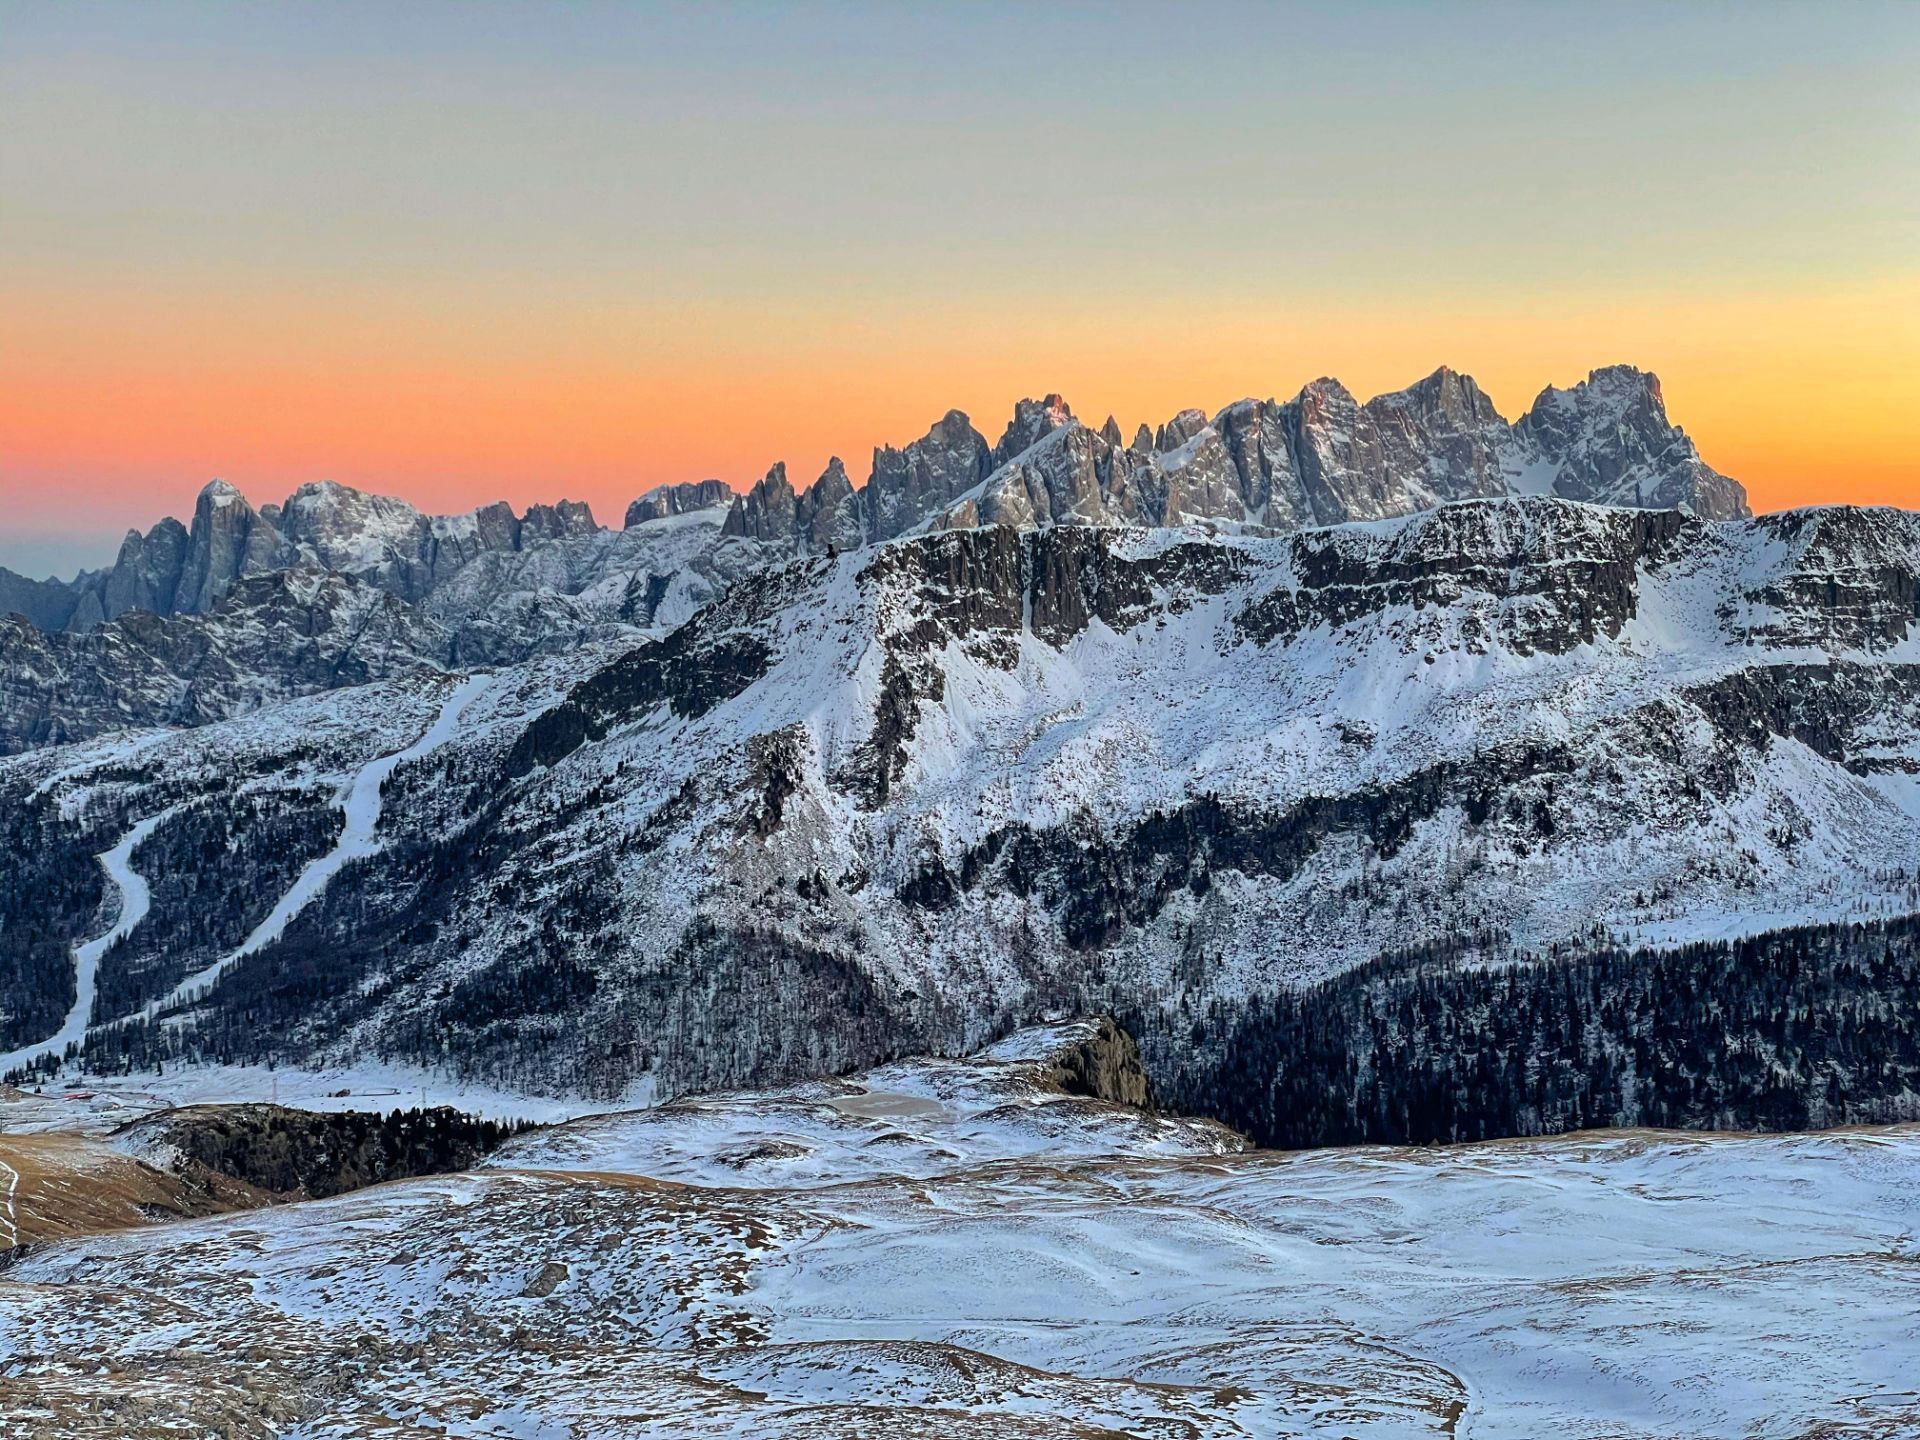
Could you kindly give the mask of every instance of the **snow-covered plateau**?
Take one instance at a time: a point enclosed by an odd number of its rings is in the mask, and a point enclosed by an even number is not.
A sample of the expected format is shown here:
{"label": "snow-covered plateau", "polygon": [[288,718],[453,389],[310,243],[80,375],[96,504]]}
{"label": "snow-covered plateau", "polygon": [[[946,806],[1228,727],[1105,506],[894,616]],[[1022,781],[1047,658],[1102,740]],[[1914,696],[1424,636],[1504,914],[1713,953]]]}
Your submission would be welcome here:
{"label": "snow-covered plateau", "polygon": [[[1016,1035],[973,1061],[901,1061],[861,1075],[584,1118],[519,1137],[470,1172],[400,1181],[320,1200],[28,1245],[0,1275],[0,1412],[16,1434],[531,1437],[714,1436],[1567,1437],[1892,1438],[1920,1428],[1920,1262],[1914,1228],[1920,1134],[1908,1126],[1785,1136],[1617,1132],[1429,1149],[1251,1151],[1229,1131],[1062,1091],[1048,1066],[1093,1028],[1074,1023]],[[96,1174],[145,1150],[137,1128],[96,1148]],[[15,1203],[28,1224],[53,1181],[35,1170]],[[85,1167],[70,1159],[58,1182],[83,1190]]]}

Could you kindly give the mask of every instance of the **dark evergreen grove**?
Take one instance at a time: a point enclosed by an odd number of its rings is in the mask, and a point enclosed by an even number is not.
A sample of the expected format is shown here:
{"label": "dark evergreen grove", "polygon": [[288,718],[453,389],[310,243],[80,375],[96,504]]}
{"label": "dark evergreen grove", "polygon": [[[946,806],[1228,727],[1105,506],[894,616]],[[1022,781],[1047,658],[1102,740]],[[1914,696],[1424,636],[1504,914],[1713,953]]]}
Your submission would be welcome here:
{"label": "dark evergreen grove", "polygon": [[1163,1016],[1134,1015],[1164,1104],[1217,1117],[1264,1145],[1287,1148],[1376,1143],[1449,1143],[1617,1126],[1779,1131],[1920,1119],[1920,915],[1884,921],[1799,928],[1670,950],[1609,950],[1494,967],[1473,962],[1479,950],[1441,946],[1381,960],[1308,989],[1215,1009],[1177,1028]]}
{"label": "dark evergreen grove", "polygon": [[320,1199],[380,1182],[468,1169],[515,1135],[537,1127],[528,1122],[497,1122],[470,1116],[447,1107],[376,1112],[351,1111],[315,1113],[277,1105],[202,1105],[166,1112],[157,1121],[139,1120],[122,1130],[158,1127],[161,1137],[178,1154],[177,1169],[186,1174],[198,1169],[227,1176],[277,1195]]}

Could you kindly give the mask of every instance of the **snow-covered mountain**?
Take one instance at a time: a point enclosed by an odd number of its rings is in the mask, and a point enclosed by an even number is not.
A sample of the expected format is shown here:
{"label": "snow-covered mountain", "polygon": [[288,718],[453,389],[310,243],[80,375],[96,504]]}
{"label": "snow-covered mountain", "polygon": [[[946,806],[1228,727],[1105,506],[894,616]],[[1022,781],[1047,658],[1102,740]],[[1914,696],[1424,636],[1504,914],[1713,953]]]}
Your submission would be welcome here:
{"label": "snow-covered mountain", "polygon": [[[287,566],[231,575],[189,611],[133,605],[103,623],[44,629],[20,614],[0,619],[0,754],[88,737],[129,726],[196,725],[252,711],[284,699],[394,676],[412,669],[519,663],[534,655],[569,650],[592,639],[657,633],[684,620],[741,575],[781,557],[752,541],[720,539],[724,511],[709,508],[638,523],[622,531],[582,529],[514,547],[488,547],[458,521],[488,520],[488,512],[436,520],[427,560],[402,562],[357,526],[319,548],[307,540]],[[346,510],[392,519],[399,503],[336,488]],[[436,580],[434,568],[457,541],[472,552]],[[207,589],[197,568],[184,572],[199,591]],[[240,513],[238,496],[212,513]],[[501,505],[493,518],[520,523]],[[307,533],[328,534],[306,515]]]}
{"label": "snow-covered mountain", "polygon": [[[193,731],[135,731],[0,760],[5,1046],[30,1046],[84,1005],[95,1065],[189,1053],[278,1060],[377,1055],[438,1064],[509,1087],[665,1094],[844,1068],[903,1051],[961,1051],[1049,1010],[1126,1009],[1161,1017],[1153,1060],[1169,1076],[1196,1052],[1205,1017],[1427,945],[1490,963],[1563,957],[1856,921],[1920,908],[1920,515],[1837,507],[1732,521],[1535,497],[1464,501],[1398,518],[1276,535],[1112,526],[950,529],[761,568],[651,638],[618,631],[466,681],[429,670],[290,702]],[[105,929],[123,902],[96,859],[157,815],[129,862],[151,891],[151,911],[100,959],[91,994],[76,992],[71,945]],[[329,876],[302,907],[282,904],[311,864]]]}
{"label": "snow-covered mountain", "polygon": [[813,485],[797,493],[779,464],[733,504],[726,529],[807,555],[826,555],[922,528],[1049,524],[1175,526],[1208,520],[1278,531],[1400,516],[1458,499],[1534,493],[1650,508],[1685,508],[1712,520],[1749,515],[1743,488],[1705,465],[1685,433],[1668,422],[1657,377],[1620,365],[1599,371],[1567,390],[1547,388],[1520,422],[1509,425],[1470,378],[1442,368],[1414,386],[1361,403],[1334,379],[1316,380],[1287,403],[1243,399],[1216,412],[1186,410],[1127,444],[1112,417],[1096,432],[1077,420],[1061,395],[1021,401],[1000,442],[992,448],[957,410],[903,451],[877,450],[868,486],[856,493],[837,456]]}
{"label": "snow-covered mountain", "polygon": [[[796,493],[781,463],[739,497],[719,479],[659,487],[628,506],[626,528],[718,509],[725,534],[752,537],[792,554],[826,554],[888,539],[927,525],[1047,522],[1175,525],[1200,520],[1243,522],[1280,530],[1402,515],[1454,499],[1532,493],[1656,508],[1686,507],[1709,519],[1747,515],[1742,487],[1705,466],[1685,433],[1669,423],[1656,376],[1616,365],[1566,390],[1548,388],[1519,422],[1509,426],[1471,379],[1444,368],[1409,388],[1361,404],[1334,379],[1318,379],[1285,404],[1244,399],[1215,413],[1187,409],[1127,446],[1112,418],[1098,433],[1085,430],[1059,395],[1020,402],[999,443],[993,447],[955,410],[904,449],[876,446],[866,487],[857,490],[837,456],[814,484]],[[427,516],[409,503],[327,481],[302,485],[282,503],[255,510],[236,488],[217,479],[202,489],[189,526],[169,517],[144,534],[130,530],[113,565],[63,586],[0,572],[0,606],[27,614],[40,628],[87,630],[136,608],[161,615],[205,613],[245,576],[303,565],[349,576],[419,604],[471,562],[603,534],[586,505],[566,500],[516,513],[502,501],[457,515]]]}
{"label": "snow-covered mountain", "polygon": [[829,556],[921,530],[981,525],[1175,526],[1202,523],[1259,534],[1403,515],[1461,498],[1540,492],[1730,518],[1747,514],[1741,487],[1703,466],[1686,435],[1668,423],[1655,377],[1617,366],[1565,391],[1549,389],[1517,425],[1507,425],[1471,379],[1443,369],[1412,387],[1361,405],[1334,380],[1315,381],[1287,404],[1242,400],[1213,415],[1189,409],[1124,445],[1116,421],[1088,431],[1058,395],[1021,403],[994,447],[956,410],[903,449],[876,447],[867,484],[857,491],[838,457],[812,486],[796,493],[781,463],[740,496],[719,479],[660,487],[630,504],[622,531],[602,530],[584,504],[537,505],[518,515],[503,501],[454,516],[428,516],[404,501],[319,481],[256,511],[234,486],[214,480],[199,495],[189,527],[171,518],[126,537],[114,566],[60,585],[0,572],[0,615],[18,613],[0,656],[0,753],[131,724],[203,724],[285,697],[372,679],[408,665],[509,664],[615,634],[655,634],[680,622],[742,575],[795,556]]}

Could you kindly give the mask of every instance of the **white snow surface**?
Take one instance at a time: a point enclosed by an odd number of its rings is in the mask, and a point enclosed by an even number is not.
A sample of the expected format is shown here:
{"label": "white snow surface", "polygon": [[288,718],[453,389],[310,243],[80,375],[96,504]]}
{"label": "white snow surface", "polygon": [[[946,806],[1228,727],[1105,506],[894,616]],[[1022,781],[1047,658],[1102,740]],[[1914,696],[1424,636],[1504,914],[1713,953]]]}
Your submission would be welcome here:
{"label": "white snow surface", "polygon": [[[67,1133],[102,1136],[139,1118],[182,1105],[273,1103],[315,1112],[381,1112],[446,1106],[483,1119],[551,1124],[603,1112],[607,1102],[580,1096],[533,1096],[480,1084],[438,1068],[370,1059],[359,1063],[318,1068],[225,1064],[168,1064],[157,1074],[98,1074],[70,1066],[39,1087],[0,1093],[0,1134]],[[649,1104],[650,1092],[643,1081],[619,1103],[635,1105]]]}
{"label": "white snow surface", "polygon": [[[288,1436],[449,1435],[1030,1437],[1082,1433],[1194,1437],[1440,1437],[1493,1440],[1906,1436],[1920,1430],[1920,1250],[1914,1232],[1920,1130],[1906,1127],[1788,1136],[1612,1132],[1436,1149],[1226,1153],[1203,1144],[1141,1147],[1152,1118],[1032,1090],[1030,1063],[901,1062],[826,1091],[812,1085],[585,1121],[522,1139],[477,1173],[392,1183],[332,1199],[39,1246],[0,1274],[0,1352],[14,1357],[0,1406],[43,1415],[101,1394],[204,1413],[243,1376],[255,1403],[286,1403]],[[903,1143],[821,1146],[830,1108],[879,1141],[884,1124],[957,1143],[938,1164],[870,1162],[862,1152],[914,1153]],[[142,1433],[100,1409],[93,1433]],[[1033,1113],[1051,1112],[1058,1126],[1036,1145]],[[817,1155],[809,1171],[780,1146]]]}
{"label": "white snow surface", "polygon": [[485,1163],[490,1168],[614,1171],[701,1185],[807,1188],[876,1176],[930,1176],[974,1164],[1083,1155],[1212,1156],[1245,1150],[1243,1137],[1209,1121],[1153,1115],[1064,1094],[1034,1081],[1035,1067],[1062,1048],[1093,1033],[1085,1021],[1026,1030],[970,1059],[918,1059],[880,1067],[851,1080],[829,1079],[774,1090],[682,1099],[657,1108],[593,1115],[511,1141]]}

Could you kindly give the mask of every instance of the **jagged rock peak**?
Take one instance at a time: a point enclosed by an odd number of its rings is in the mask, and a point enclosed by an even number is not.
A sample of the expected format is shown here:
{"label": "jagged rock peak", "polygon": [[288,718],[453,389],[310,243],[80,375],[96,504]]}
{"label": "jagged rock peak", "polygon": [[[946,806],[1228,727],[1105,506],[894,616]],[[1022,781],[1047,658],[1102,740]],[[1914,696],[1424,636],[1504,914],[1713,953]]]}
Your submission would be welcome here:
{"label": "jagged rock peak", "polygon": [[[19,614],[41,631],[57,631],[65,627],[73,616],[81,598],[74,587],[51,577],[39,581],[0,566],[0,617]],[[138,539],[138,531],[129,531],[129,539]]]}
{"label": "jagged rock peak", "polygon": [[1296,397],[1299,403],[1323,408],[1341,405],[1358,405],[1358,401],[1342,382],[1331,376],[1321,376],[1303,386]]}
{"label": "jagged rock peak", "polygon": [[785,461],[777,461],[745,495],[735,499],[722,529],[723,536],[737,536],[779,543],[791,543],[795,530],[796,497],[788,479]]}
{"label": "jagged rock peak", "polygon": [[993,454],[994,464],[1002,465],[1015,458],[1053,431],[1073,423],[1075,419],[1067,403],[1058,393],[1050,393],[1039,401],[1024,397],[1016,406],[1014,415]]}
{"label": "jagged rock peak", "polygon": [[522,543],[530,536],[542,539],[557,539],[594,533],[600,528],[594,518],[588,503],[564,499],[553,505],[537,504],[529,507],[521,519]]}
{"label": "jagged rock peak", "polygon": [[280,546],[280,536],[270,521],[259,516],[237,487],[217,477],[199,491],[175,602],[176,609],[189,613],[201,613],[225,595],[239,576],[273,568]]}
{"label": "jagged rock peak", "polygon": [[1369,402],[1369,408],[1407,408],[1429,416],[1444,416],[1460,427],[1506,424],[1491,400],[1472,378],[1443,365],[1426,377],[1403,390],[1382,395]]}
{"label": "jagged rock peak", "polygon": [[871,476],[864,495],[868,538],[876,542],[891,539],[914,528],[984,479],[994,466],[993,451],[962,410],[950,410],[922,437],[899,450],[887,445],[874,448]]}
{"label": "jagged rock peak", "polygon": [[369,493],[329,480],[301,484],[271,516],[282,536],[296,544],[312,545],[327,568],[347,568],[383,544],[409,552],[417,550],[430,530],[427,518],[418,508],[400,498]]}
{"label": "jagged rock peak", "polygon": [[1703,463],[1691,439],[1668,419],[1658,376],[1626,364],[1591,370],[1586,381],[1565,389],[1545,387],[1527,414],[1513,428],[1515,437],[1553,467],[1553,492],[1570,498],[1653,508],[1684,506],[1711,520],[1743,518],[1751,514],[1744,487]]}
{"label": "jagged rock peak", "polygon": [[735,495],[729,483],[719,479],[707,479],[696,482],[684,482],[656,487],[631,502],[624,517],[625,528],[670,516],[689,513],[730,504]]}
{"label": "jagged rock peak", "polygon": [[197,494],[196,501],[196,514],[204,509],[237,505],[244,507],[251,511],[251,506],[242,492],[236,486],[222,478],[217,477],[208,481]]}
{"label": "jagged rock peak", "polygon": [[797,548],[807,554],[831,554],[843,550],[859,548],[865,542],[864,509],[839,456],[833,456],[815,484],[796,500],[794,534]]}
{"label": "jagged rock peak", "polygon": [[1205,412],[1196,408],[1189,408],[1180,412],[1160,427],[1154,442],[1155,451],[1163,454],[1179,448],[1208,427],[1209,422]]}
{"label": "jagged rock peak", "polygon": [[1100,429],[1100,435],[1109,445],[1115,448],[1124,448],[1123,435],[1116,418],[1110,414]]}
{"label": "jagged rock peak", "polygon": [[134,608],[161,614],[172,613],[190,542],[187,528],[174,518],[165,517],[144,534],[130,529],[123,541],[115,563],[104,579],[99,603],[102,620],[111,620]]}

